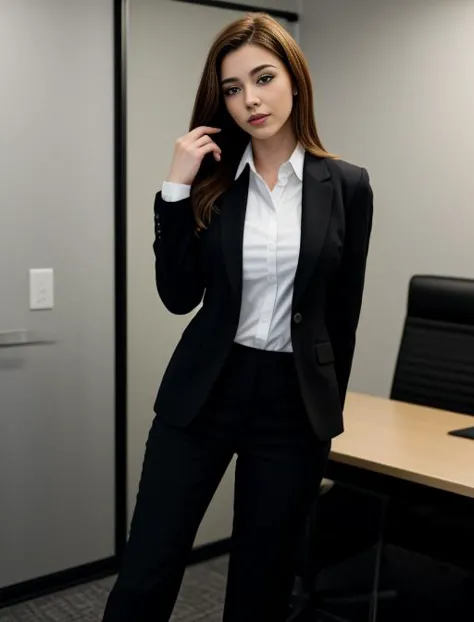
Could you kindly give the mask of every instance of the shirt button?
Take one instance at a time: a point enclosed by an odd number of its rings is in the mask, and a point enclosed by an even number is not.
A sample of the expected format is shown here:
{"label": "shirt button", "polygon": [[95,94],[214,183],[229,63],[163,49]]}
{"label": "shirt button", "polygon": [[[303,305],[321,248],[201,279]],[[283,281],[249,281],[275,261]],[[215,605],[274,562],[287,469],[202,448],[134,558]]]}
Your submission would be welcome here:
{"label": "shirt button", "polygon": [[298,324],[301,323],[302,319],[302,317],[301,313],[296,313],[293,317],[294,323]]}

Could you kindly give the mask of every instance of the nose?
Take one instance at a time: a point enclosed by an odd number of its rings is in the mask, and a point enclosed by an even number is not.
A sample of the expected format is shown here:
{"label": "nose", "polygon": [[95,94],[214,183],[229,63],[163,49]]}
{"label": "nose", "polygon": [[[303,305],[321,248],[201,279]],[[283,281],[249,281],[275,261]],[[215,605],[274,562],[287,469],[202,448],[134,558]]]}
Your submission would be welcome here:
{"label": "nose", "polygon": [[247,88],[245,92],[245,101],[247,109],[251,110],[252,109],[256,107],[260,104],[260,99],[257,94],[253,88]]}

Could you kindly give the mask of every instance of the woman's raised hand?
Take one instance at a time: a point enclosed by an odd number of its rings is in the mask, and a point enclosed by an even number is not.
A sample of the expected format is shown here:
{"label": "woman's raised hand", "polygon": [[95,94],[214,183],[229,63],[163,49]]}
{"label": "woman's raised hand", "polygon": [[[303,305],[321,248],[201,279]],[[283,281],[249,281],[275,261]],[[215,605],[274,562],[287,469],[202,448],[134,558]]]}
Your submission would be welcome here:
{"label": "woman's raised hand", "polygon": [[219,128],[200,126],[181,137],[176,141],[174,155],[167,181],[170,182],[191,185],[196,177],[205,154],[212,153],[216,161],[219,162],[221,158],[221,149],[212,139],[210,135],[215,134],[221,131]]}

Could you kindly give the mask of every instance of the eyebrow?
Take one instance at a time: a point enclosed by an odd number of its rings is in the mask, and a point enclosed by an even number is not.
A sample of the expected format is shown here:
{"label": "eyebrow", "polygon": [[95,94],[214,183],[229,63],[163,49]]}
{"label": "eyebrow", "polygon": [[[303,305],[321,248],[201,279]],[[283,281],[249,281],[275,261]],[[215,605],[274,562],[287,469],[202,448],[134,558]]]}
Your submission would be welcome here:
{"label": "eyebrow", "polygon": [[[252,76],[264,69],[270,67],[277,69],[276,68],[275,66],[268,64],[264,64],[257,67],[256,67],[249,72],[249,75]],[[240,80],[239,79],[235,77],[231,77],[225,79],[221,81],[221,85],[223,86],[227,83],[233,82],[237,82]]]}

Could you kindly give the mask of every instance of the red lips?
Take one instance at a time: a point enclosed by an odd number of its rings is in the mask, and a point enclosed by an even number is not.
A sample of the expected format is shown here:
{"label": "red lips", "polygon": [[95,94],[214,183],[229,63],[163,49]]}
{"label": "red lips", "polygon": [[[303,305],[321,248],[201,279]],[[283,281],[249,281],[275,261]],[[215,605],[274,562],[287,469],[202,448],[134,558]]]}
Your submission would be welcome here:
{"label": "red lips", "polygon": [[256,121],[257,120],[268,117],[270,115],[266,114],[257,114],[249,117],[248,122]]}

